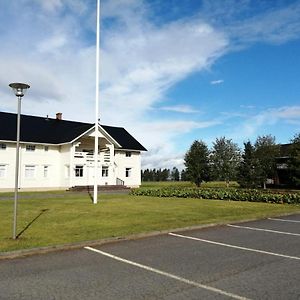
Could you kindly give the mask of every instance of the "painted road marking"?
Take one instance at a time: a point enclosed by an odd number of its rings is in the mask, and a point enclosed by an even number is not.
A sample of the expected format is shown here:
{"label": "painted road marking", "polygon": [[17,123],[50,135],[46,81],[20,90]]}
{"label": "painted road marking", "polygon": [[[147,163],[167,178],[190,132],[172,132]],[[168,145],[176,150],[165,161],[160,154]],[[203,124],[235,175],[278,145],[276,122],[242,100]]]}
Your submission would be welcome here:
{"label": "painted road marking", "polygon": [[86,249],[97,253],[108,257],[121,262],[149,271],[169,278],[174,279],[183,283],[207,290],[222,295],[230,297],[234,299],[244,300],[248,300],[249,299],[229,292],[228,292],[209,286],[193,281],[166,272],[141,264],[125,259],[97,249],[90,247],[83,247]]}
{"label": "painted road marking", "polygon": [[299,220],[295,220],[283,219],[272,218],[268,218],[269,220],[280,221],[285,222],[300,223],[300,221]]}
{"label": "painted road marking", "polygon": [[173,233],[169,233],[169,235],[181,238],[189,239],[203,242],[217,245],[222,246],[228,247],[236,249],[254,252],[265,254],[287,258],[291,259],[300,260],[300,257],[290,256],[276,253],[265,251],[249,248],[237,246],[234,245],[217,242],[203,239],[193,237],[181,235]]}
{"label": "painted road marking", "polygon": [[227,226],[237,228],[253,230],[268,232],[272,233],[283,234],[296,236],[300,236],[300,234],[296,233],[292,233],[279,231],[272,230],[259,228],[243,226],[234,225],[230,224],[227,224]]}

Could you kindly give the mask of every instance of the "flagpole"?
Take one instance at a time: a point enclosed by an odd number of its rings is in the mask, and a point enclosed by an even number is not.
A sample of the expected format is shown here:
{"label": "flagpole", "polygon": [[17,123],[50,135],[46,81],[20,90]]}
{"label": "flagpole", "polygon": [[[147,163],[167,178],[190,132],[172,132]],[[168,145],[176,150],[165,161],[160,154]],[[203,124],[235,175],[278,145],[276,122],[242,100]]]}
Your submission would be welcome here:
{"label": "flagpole", "polygon": [[96,28],[97,26],[96,35],[96,88],[95,110],[95,131],[94,164],[94,184],[93,203],[97,205],[98,199],[98,176],[99,178],[98,169],[98,154],[99,134],[98,130],[99,110],[99,66],[100,52],[99,54],[100,48],[100,0],[97,0],[97,15]]}

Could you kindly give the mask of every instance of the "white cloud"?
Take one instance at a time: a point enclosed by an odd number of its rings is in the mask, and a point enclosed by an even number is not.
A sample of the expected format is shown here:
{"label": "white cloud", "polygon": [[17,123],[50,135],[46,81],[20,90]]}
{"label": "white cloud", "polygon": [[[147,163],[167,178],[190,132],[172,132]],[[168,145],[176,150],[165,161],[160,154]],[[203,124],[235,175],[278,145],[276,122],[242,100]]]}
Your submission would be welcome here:
{"label": "white cloud", "polygon": [[[143,118],[143,114],[162,99],[167,89],[193,72],[205,69],[225,51],[227,44],[226,36],[199,20],[176,21],[158,28],[145,19],[140,21],[138,17],[134,22],[133,29],[125,26],[116,30],[115,28],[107,30],[101,56],[103,61],[102,70],[103,87],[102,92],[104,119],[112,123],[136,122],[138,118]],[[114,113],[117,107],[122,107],[122,115],[120,116]]]}
{"label": "white cloud", "polygon": [[244,138],[242,139],[248,138],[252,138],[258,135],[261,128],[264,128],[271,125],[274,125],[280,122],[284,122],[294,124],[298,124],[300,121],[300,106],[284,106],[286,107],[272,108],[261,112],[247,118],[241,126],[239,126],[238,130],[231,135],[237,139]]}
{"label": "white cloud", "polygon": [[66,37],[62,35],[55,35],[40,42],[37,46],[37,50],[41,52],[47,53],[48,52],[55,52],[59,50],[64,46],[66,45],[67,41]]}
{"label": "white cloud", "polygon": [[[125,0],[102,1],[101,11],[103,20],[101,43],[101,72],[100,111],[101,122],[111,125],[124,126],[150,150],[144,157],[145,163],[154,167],[159,167],[167,163],[182,164],[181,153],[177,151],[176,138],[197,129],[212,127],[221,123],[217,120],[203,121],[169,120],[163,121],[151,119],[151,107],[160,107],[165,110],[192,113],[197,111],[187,104],[171,106],[164,105],[165,95],[169,88],[193,73],[207,69],[220,57],[232,49],[231,38],[237,43],[242,43],[259,40],[276,42],[291,39],[298,35],[299,25],[299,6],[289,6],[245,21],[234,22],[228,18],[224,26],[213,25],[212,21],[198,16],[157,25],[149,18],[151,6],[146,5],[144,1]],[[54,116],[56,112],[61,111],[65,119],[94,122],[95,49],[93,38],[95,27],[95,4],[82,0],[58,0],[36,1],[22,0],[24,10],[19,14],[16,1],[0,1],[0,29],[2,33],[0,37],[1,46],[0,53],[0,94],[1,98],[0,110],[15,111],[15,103],[11,92],[7,86],[10,82],[21,81],[27,82],[32,86],[23,100],[22,112],[29,114]],[[286,108],[273,113],[277,119],[296,122],[295,113]],[[254,121],[263,124],[267,118],[263,114]],[[234,16],[234,9],[241,9],[231,5],[230,16]],[[224,81],[220,79],[212,82],[219,84]],[[248,131],[252,131],[250,122]]]}
{"label": "white cloud", "polygon": [[247,109],[253,109],[256,107],[253,105],[240,105],[240,108]]}
{"label": "white cloud", "polygon": [[40,1],[40,0],[38,1],[36,0],[37,3],[41,5],[42,5],[43,8],[48,11],[54,11],[62,7],[63,4],[62,4],[61,0],[54,0]]}
{"label": "white cloud", "polygon": [[172,106],[166,106],[160,107],[161,110],[168,111],[183,113],[197,113],[200,111],[193,108],[189,105],[176,105]]}
{"label": "white cloud", "polygon": [[214,80],[209,83],[212,85],[216,85],[221,84],[225,81],[221,79],[219,80]]}
{"label": "white cloud", "polygon": [[234,36],[242,41],[247,43],[251,42],[261,41],[276,44],[281,44],[299,37],[300,31],[300,21],[299,17],[300,11],[300,4],[299,2],[281,9],[274,10],[267,13],[256,16],[248,20],[248,22],[240,22],[239,24],[235,24],[233,29],[231,29]]}

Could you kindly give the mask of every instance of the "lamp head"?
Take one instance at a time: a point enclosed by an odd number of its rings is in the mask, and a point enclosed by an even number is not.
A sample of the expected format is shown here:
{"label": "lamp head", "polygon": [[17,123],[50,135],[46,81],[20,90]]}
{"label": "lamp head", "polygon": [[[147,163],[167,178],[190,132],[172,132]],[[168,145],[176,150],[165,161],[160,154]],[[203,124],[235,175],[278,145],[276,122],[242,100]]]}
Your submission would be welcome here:
{"label": "lamp head", "polygon": [[31,87],[27,84],[23,83],[12,83],[8,85],[13,89],[13,90],[16,96],[19,97],[23,97],[25,93],[26,90],[30,88]]}

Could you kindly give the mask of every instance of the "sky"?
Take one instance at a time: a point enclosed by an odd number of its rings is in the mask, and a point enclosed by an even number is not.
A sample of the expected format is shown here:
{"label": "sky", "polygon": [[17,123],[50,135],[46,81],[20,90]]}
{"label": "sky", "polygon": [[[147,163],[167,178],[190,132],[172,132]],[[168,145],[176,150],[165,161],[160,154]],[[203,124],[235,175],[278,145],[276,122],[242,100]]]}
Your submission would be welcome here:
{"label": "sky", "polygon": [[[224,136],[243,148],[243,142],[248,140],[255,142],[257,136],[272,134],[278,143],[288,143],[293,136],[300,132],[300,0],[118,0],[101,0],[100,82],[100,123],[107,125],[124,127],[149,150],[142,155],[142,168],[184,168],[184,155],[194,140],[202,140],[210,147],[217,138]],[[95,70],[96,0],[0,0],[0,111],[16,113],[17,100],[8,86],[10,82],[25,82],[32,86],[22,100],[22,113],[31,115],[55,117],[56,112],[62,112],[63,119],[94,123],[95,99]]]}

